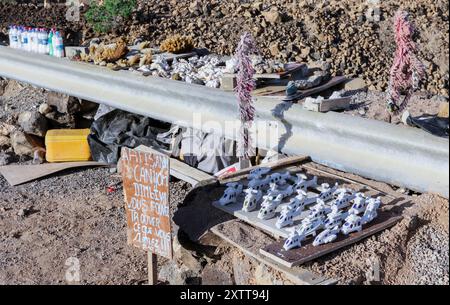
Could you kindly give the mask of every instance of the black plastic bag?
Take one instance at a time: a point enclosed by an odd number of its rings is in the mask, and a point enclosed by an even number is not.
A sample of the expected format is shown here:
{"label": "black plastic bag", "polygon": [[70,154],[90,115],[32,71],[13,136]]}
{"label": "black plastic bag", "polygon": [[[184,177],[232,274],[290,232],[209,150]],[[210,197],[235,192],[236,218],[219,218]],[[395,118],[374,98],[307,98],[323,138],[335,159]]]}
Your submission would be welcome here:
{"label": "black plastic bag", "polygon": [[167,131],[170,127],[170,125],[150,118],[130,113],[116,109],[98,118],[91,126],[91,132],[88,137],[88,141],[91,151],[92,159],[96,161],[110,163],[116,163],[120,157],[120,151],[121,147],[125,146],[129,148],[135,148],[141,145],[167,150],[167,146],[157,141],[157,135],[162,132]]}

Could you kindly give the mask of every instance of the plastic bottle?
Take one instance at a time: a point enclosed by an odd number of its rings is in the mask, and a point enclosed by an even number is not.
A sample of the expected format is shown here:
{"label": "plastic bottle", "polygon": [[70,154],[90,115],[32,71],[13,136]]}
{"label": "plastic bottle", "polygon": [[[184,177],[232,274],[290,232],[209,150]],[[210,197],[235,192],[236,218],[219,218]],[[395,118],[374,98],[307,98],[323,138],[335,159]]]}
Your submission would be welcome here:
{"label": "plastic bottle", "polygon": [[37,28],[33,28],[32,31],[33,42],[32,45],[32,52],[37,53],[39,52],[39,43],[38,30]]}
{"label": "plastic bottle", "polygon": [[47,53],[51,56],[55,55],[54,54],[53,43],[54,29],[51,29],[48,35],[48,36]]}
{"label": "plastic bottle", "polygon": [[19,26],[17,26],[17,43],[16,48],[18,49],[22,49],[22,39],[23,27]]}
{"label": "plastic bottle", "polygon": [[59,57],[64,57],[64,48],[63,39],[59,31],[56,31],[53,37],[53,42],[54,56]]}
{"label": "plastic bottle", "polygon": [[47,54],[48,35],[48,34],[46,30],[47,29],[41,28],[39,31],[39,36],[38,34],[39,40],[39,53],[42,54]]}
{"label": "plastic bottle", "polygon": [[11,48],[18,48],[18,34],[17,27],[13,25],[14,26],[11,26],[9,31],[10,45]]}
{"label": "plastic bottle", "polygon": [[13,26],[10,26],[8,31],[9,41],[9,46],[12,48],[14,48],[13,35]]}
{"label": "plastic bottle", "polygon": [[21,49],[27,51],[31,50],[30,49],[30,43],[29,30],[27,27],[23,27],[22,29],[21,40]]}

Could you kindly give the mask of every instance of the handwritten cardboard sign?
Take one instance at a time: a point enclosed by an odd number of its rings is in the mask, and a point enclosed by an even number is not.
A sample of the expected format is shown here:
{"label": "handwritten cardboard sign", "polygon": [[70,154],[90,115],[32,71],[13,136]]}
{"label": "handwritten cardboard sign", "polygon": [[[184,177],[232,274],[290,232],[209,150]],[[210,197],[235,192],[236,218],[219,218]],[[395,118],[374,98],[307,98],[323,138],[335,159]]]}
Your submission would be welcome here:
{"label": "handwritten cardboard sign", "polygon": [[149,148],[145,148],[131,149],[124,147],[121,154],[123,183],[125,199],[125,203],[127,222],[127,240],[128,244],[152,253],[171,259],[172,257],[172,247],[170,217],[169,202],[169,157],[159,152]]}

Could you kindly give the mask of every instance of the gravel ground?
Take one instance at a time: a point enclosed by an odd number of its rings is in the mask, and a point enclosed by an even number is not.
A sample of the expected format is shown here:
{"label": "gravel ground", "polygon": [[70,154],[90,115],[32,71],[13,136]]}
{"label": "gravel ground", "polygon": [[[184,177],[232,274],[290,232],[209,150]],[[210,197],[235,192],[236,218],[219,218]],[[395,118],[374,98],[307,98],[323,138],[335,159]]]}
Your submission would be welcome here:
{"label": "gravel ground", "polygon": [[[120,185],[115,193],[110,194],[106,192],[106,187],[119,182],[121,178],[116,174],[112,174],[104,168],[73,170],[16,187],[12,187],[0,176],[0,251],[0,284],[66,284],[65,274],[69,267],[66,263],[68,258],[76,258],[80,261],[81,284],[145,284],[147,279],[146,254],[142,251],[126,244],[126,225],[122,189]],[[171,205],[176,206],[181,202],[190,187],[183,182],[172,182],[171,187]],[[159,265],[163,264],[164,260],[159,260]]]}
{"label": "gravel ground", "polygon": [[[233,0],[226,1],[214,0],[176,1],[138,0],[138,6],[129,20],[121,22],[106,35],[94,33],[91,26],[85,23],[83,8],[78,22],[68,22],[66,18],[67,8],[64,4],[47,9],[30,4],[25,7],[0,3],[0,32],[7,33],[7,27],[11,24],[19,24],[50,27],[56,26],[66,32],[65,41],[69,44],[79,44],[95,37],[101,37],[110,40],[122,35],[131,42],[137,39],[147,39],[157,46],[169,35],[176,33],[191,36],[198,47],[205,47],[217,53],[228,55],[233,54],[240,35],[245,31],[252,33],[256,39],[262,56],[307,62],[325,60],[331,64],[331,71],[337,75],[342,74],[363,77],[370,89],[382,91],[386,88],[395,45],[393,31],[393,17],[398,8],[411,12],[412,19],[418,28],[417,39],[421,57],[427,69],[427,81],[422,88],[434,93],[448,96],[449,81],[448,76],[449,57],[448,14],[448,1],[440,0],[417,0],[413,1],[399,0],[370,1],[364,0],[331,0],[311,1],[273,0],[255,1]],[[371,10],[376,10],[376,18],[370,18]],[[42,4],[38,0],[26,2]]]}

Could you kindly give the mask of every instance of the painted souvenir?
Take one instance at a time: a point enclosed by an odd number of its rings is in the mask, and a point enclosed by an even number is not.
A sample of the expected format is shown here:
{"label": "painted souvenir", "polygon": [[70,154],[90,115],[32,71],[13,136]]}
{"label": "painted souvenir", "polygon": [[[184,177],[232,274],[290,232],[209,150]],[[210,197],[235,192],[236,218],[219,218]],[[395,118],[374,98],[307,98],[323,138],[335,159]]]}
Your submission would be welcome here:
{"label": "painted souvenir", "polygon": [[297,230],[294,230],[291,234],[285,241],[283,246],[284,250],[286,250],[287,251],[292,249],[301,247],[301,243],[306,237],[305,235],[301,234],[298,233]]}
{"label": "painted souvenir", "polygon": [[248,176],[248,180],[262,179],[264,175],[268,174],[271,170],[272,169],[264,167],[260,167],[255,169],[254,169],[250,171]]}
{"label": "painted souvenir", "polygon": [[377,211],[381,204],[381,198],[379,197],[375,198],[370,198],[368,201],[368,203],[364,213],[362,217],[362,223],[365,224],[366,224],[372,221],[378,216]]}
{"label": "painted souvenir", "polygon": [[367,200],[363,193],[357,193],[354,200],[352,201],[354,202],[352,206],[349,210],[349,214],[353,214],[357,215],[365,211],[367,204]]}
{"label": "painted souvenir", "polygon": [[317,181],[317,177],[315,176],[310,180],[303,179],[301,176],[302,175],[297,175],[297,180],[295,181],[293,186],[295,191],[301,190],[305,191],[309,188],[313,188],[318,186]]}
{"label": "painted souvenir", "polygon": [[339,226],[336,226],[332,228],[328,228],[323,231],[315,238],[313,242],[313,246],[318,246],[320,245],[329,243],[334,241],[335,240],[336,240],[338,233],[339,235],[340,230]]}
{"label": "painted souvenir", "polygon": [[226,188],[223,195],[219,200],[219,204],[223,206],[236,202],[237,198],[241,195],[243,187],[243,185],[239,183],[231,183],[227,184],[227,190]]}
{"label": "painted souvenir", "polygon": [[349,214],[349,215],[345,220],[345,222],[342,227],[341,230],[343,234],[347,235],[353,232],[358,232],[362,230],[362,222],[361,217],[358,216],[354,214]]}
{"label": "painted souvenir", "polygon": [[262,197],[262,192],[259,190],[247,189],[244,191],[246,194],[244,201],[242,210],[246,212],[250,212],[256,209],[257,207],[258,201],[260,201]]}
{"label": "painted souvenir", "polygon": [[330,185],[326,183],[321,184],[322,190],[319,196],[320,199],[324,201],[327,201],[333,199],[334,192],[336,191],[338,187],[338,183],[337,183],[332,187],[328,186]]}

